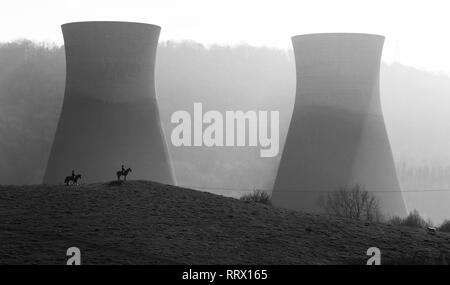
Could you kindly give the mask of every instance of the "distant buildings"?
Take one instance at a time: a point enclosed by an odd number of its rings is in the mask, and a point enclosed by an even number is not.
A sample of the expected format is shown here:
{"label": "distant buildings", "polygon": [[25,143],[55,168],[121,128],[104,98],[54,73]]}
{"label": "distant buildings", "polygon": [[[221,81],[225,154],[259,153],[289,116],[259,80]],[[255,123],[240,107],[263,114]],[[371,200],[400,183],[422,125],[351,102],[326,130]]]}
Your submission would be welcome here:
{"label": "distant buildings", "polygon": [[321,196],[342,186],[351,186],[357,183],[376,194],[380,200],[383,212],[388,215],[406,215],[406,209],[395,170],[391,149],[385,127],[379,96],[379,69],[384,37],[376,35],[362,34],[312,34],[292,37],[297,69],[297,84],[296,99],[288,134],[273,191],[273,204],[283,207],[313,212],[319,212],[318,200]]}
{"label": "distant buildings", "polygon": [[123,164],[127,167],[131,167],[133,171],[129,178],[152,180],[164,183],[175,184],[175,179],[165,139],[161,127],[154,81],[155,58],[160,30],[158,26],[146,24],[121,22],[81,22],[62,25],[66,54],[66,78],[65,97],[54,141],[44,179],[44,183],[62,183],[65,177],[74,169],[83,175],[83,182],[107,181],[116,179],[115,174]]}

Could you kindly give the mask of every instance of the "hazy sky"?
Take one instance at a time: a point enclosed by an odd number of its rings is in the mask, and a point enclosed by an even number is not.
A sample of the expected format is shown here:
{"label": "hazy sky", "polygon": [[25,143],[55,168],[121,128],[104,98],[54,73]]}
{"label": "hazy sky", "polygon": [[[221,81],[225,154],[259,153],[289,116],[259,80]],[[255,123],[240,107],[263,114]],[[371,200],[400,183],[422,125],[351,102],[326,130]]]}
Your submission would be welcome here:
{"label": "hazy sky", "polygon": [[162,26],[161,40],[173,40],[189,39],[208,44],[212,43],[231,44],[247,43],[260,46],[291,47],[290,37],[297,34],[321,32],[357,32],[381,34],[387,36],[383,57],[386,62],[396,61],[408,65],[428,70],[450,74],[450,2],[443,0],[298,0],[294,1],[274,0],[140,0],[13,0],[0,0],[0,41],[9,41],[21,38],[62,43],[60,25],[67,22],[93,20],[113,20],[146,22]]}

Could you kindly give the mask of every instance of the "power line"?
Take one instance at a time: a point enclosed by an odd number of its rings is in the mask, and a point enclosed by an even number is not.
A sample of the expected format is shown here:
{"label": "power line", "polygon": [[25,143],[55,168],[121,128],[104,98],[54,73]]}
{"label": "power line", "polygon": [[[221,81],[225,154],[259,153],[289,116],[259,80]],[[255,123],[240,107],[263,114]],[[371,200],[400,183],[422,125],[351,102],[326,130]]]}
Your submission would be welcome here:
{"label": "power line", "polygon": [[[195,186],[187,185],[179,185],[178,187],[188,188],[192,189],[211,190],[233,191],[240,192],[245,192],[257,190],[270,192],[274,189],[261,189],[256,187],[254,188],[238,188],[216,187]],[[410,190],[374,190],[369,192],[380,193],[410,193],[433,192],[450,192],[450,189],[414,189]],[[334,192],[337,190],[310,190],[290,189],[279,191],[282,192],[310,192],[315,193],[319,192],[324,193]]]}

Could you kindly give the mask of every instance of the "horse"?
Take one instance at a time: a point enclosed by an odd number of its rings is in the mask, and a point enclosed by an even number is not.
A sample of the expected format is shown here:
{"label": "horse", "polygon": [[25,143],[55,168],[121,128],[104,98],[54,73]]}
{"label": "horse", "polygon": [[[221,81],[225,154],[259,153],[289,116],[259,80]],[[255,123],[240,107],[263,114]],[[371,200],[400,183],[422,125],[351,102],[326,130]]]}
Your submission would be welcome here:
{"label": "horse", "polygon": [[122,170],[116,172],[117,178],[120,182],[120,177],[122,176],[124,177],[124,181],[126,181],[127,176],[131,171],[132,173],[132,169],[130,168],[127,169],[122,171]]}
{"label": "horse", "polygon": [[[79,175],[72,176],[68,176],[66,177],[64,183],[67,185],[65,186],[74,185],[78,185],[78,180],[82,178],[81,174],[77,174]],[[72,182],[72,184],[69,183]]]}

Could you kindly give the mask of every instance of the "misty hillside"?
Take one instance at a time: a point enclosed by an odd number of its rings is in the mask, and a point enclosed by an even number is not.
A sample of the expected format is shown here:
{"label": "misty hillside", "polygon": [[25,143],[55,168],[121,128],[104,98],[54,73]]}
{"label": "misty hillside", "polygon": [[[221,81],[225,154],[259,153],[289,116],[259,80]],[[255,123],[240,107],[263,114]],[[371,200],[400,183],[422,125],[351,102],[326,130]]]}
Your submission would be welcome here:
{"label": "misty hillside", "polygon": [[66,264],[66,250],[70,247],[79,247],[83,264],[365,264],[367,248],[375,246],[381,249],[381,264],[394,264],[415,258],[417,262],[441,264],[440,254],[450,257],[450,235],[443,233],[433,236],[422,230],[359,222],[280,209],[270,206],[246,202],[204,192],[144,181],[130,181],[123,184],[100,183],[73,187],[53,185],[25,186],[0,186],[0,250],[1,262],[5,264]]}
{"label": "misty hillside", "polygon": [[[202,102],[204,110],[280,110],[280,152],[276,158],[259,158],[259,148],[242,147],[238,148],[217,147],[208,149],[195,147],[174,148],[169,141],[169,148],[179,184],[235,197],[254,189],[271,189],[273,184],[291,115],[295,92],[295,62],[291,51],[287,51],[243,45],[234,47],[220,46],[207,47],[194,42],[164,42],[159,45],[157,56],[156,76],[157,94],[161,111],[162,126],[168,139],[173,126],[170,122],[170,115],[176,110],[186,110],[192,113],[193,102]],[[64,48],[60,47],[38,45],[28,41],[0,44],[0,184],[36,184],[41,183],[63,99],[65,74]],[[420,190],[450,188],[450,78],[397,64],[387,65],[383,63],[381,73],[381,96],[386,123],[395,159],[399,169],[399,177],[405,190]],[[424,214],[437,222],[450,217],[450,192],[414,192],[405,195],[410,209],[417,208]]]}

